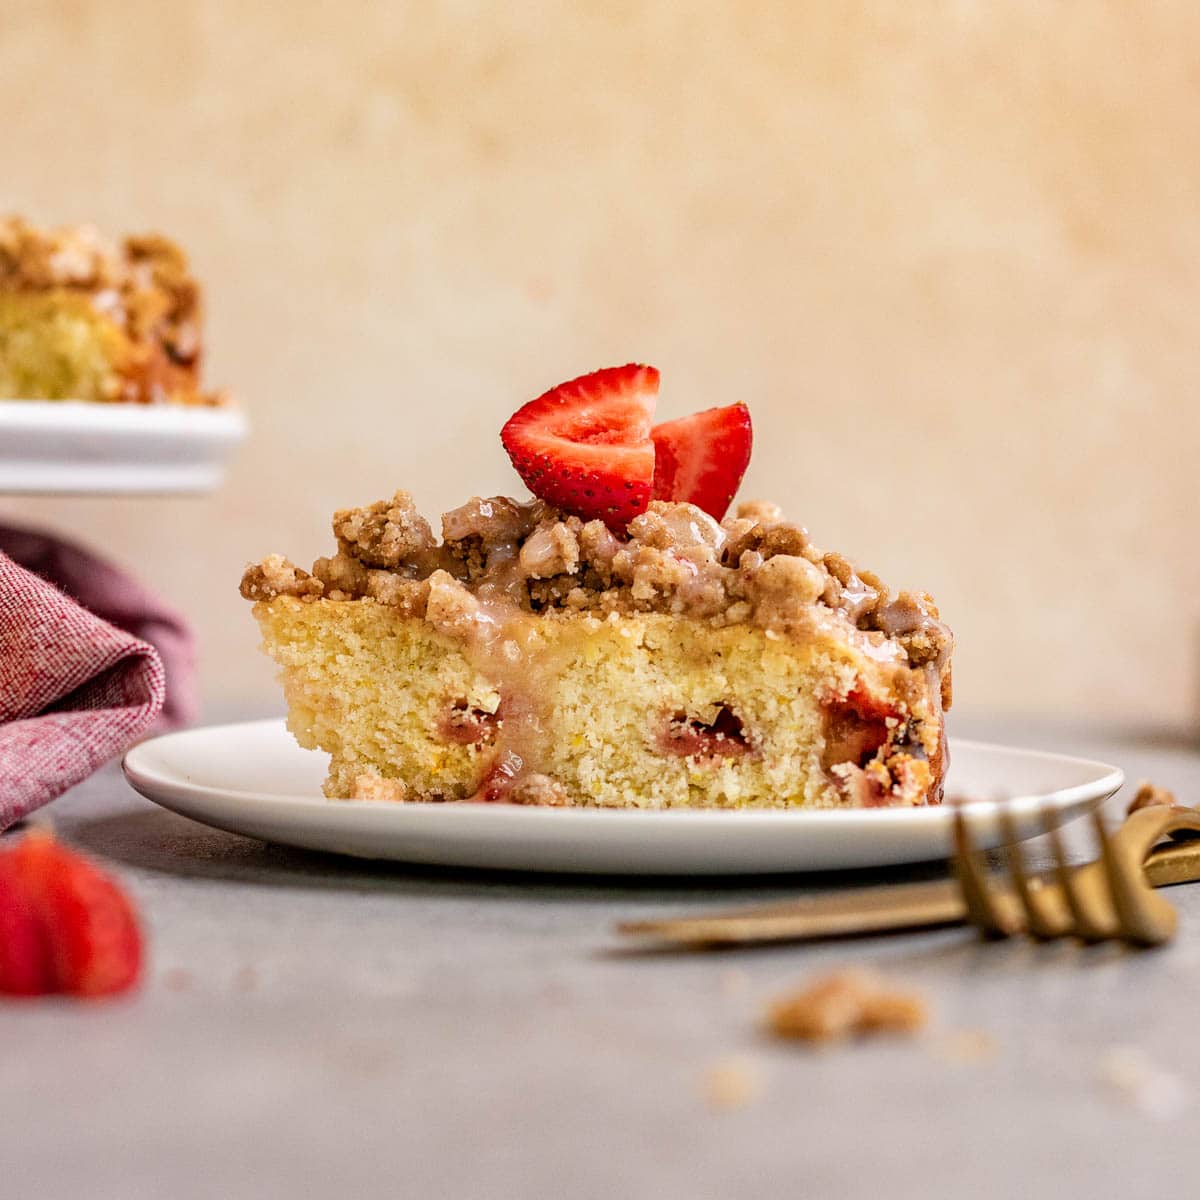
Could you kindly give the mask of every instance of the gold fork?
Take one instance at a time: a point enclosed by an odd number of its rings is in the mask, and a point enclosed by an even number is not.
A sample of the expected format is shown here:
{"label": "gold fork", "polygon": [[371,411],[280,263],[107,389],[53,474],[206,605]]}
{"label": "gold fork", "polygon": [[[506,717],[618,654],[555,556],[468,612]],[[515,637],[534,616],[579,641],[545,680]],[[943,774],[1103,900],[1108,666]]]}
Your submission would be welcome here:
{"label": "gold fork", "polygon": [[[1175,832],[1200,832],[1200,813],[1192,809],[1158,806],[1133,812],[1115,834],[1109,834],[1098,812],[1091,817],[1100,851],[1099,860],[1075,867],[1068,867],[1060,833],[1050,814],[1044,811],[1040,818],[1050,846],[1053,864],[1050,878],[1030,875],[1011,815],[1002,809],[1000,816],[1011,888],[998,887],[988,874],[984,861],[974,844],[965,815],[960,808],[955,815],[955,868],[966,909],[966,918],[988,937],[1007,937],[1024,931],[1041,940],[1073,935],[1089,943],[1117,939],[1139,946],[1154,946],[1171,939],[1177,927],[1177,913],[1171,904],[1155,893],[1144,864],[1160,839]],[[1178,853],[1169,860],[1179,866]]]}
{"label": "gold fork", "polygon": [[[704,948],[855,935],[956,924],[971,920],[972,909],[963,887],[953,879],[926,882],[889,884],[759,906],[698,915],[626,921],[617,927],[621,933],[698,949]],[[1060,833],[1047,812],[1041,820],[1048,833],[1054,860],[1054,885],[1029,876],[1023,858],[1016,860],[1035,916],[1028,918],[1014,878],[1014,892],[987,884],[979,855],[971,857],[974,899],[982,919],[978,923],[998,936],[1026,929],[1047,931],[1040,936],[1060,936],[1069,931],[1092,940],[1116,935],[1116,902],[1105,903],[1103,864],[1066,868]],[[1158,887],[1200,879],[1200,839],[1155,846],[1160,839],[1173,832],[1200,832],[1200,810],[1160,806],[1133,812],[1118,831],[1100,843],[1123,863],[1135,862],[1148,885]],[[1148,907],[1129,900],[1130,886],[1118,883],[1125,913],[1145,913]],[[1150,906],[1151,920],[1145,932],[1160,933],[1167,919]],[[1016,843],[1010,817],[1004,814],[1006,840]],[[1130,915],[1128,929],[1136,929],[1136,919]],[[967,824],[961,809],[956,818]]]}

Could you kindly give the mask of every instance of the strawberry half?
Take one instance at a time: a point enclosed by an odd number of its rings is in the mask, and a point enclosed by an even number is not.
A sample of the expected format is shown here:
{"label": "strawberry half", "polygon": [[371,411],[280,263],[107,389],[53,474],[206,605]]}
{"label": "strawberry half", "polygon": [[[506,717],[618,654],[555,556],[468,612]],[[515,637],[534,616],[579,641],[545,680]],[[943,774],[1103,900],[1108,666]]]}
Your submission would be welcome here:
{"label": "strawberry half", "polygon": [[749,411],[744,403],[711,409],[656,426],[651,432],[656,454],[652,498],[694,504],[718,520],[723,519],[746,471],[752,451],[752,427]]}
{"label": "strawberry half", "polygon": [[15,853],[0,854],[0,995],[29,996],[45,994],[54,991],[53,975],[46,941],[14,862]]}
{"label": "strawberry half", "polygon": [[652,366],[631,364],[621,367],[603,369],[559,385],[519,409],[503,427],[500,438],[515,468],[534,496],[587,520],[599,517],[617,531],[646,509],[651,497],[655,471],[655,449],[650,434],[660,375]]}
{"label": "strawberry half", "polygon": [[15,953],[4,956],[0,990],[20,995],[65,992],[86,997],[111,995],[131,988],[140,974],[142,955],[141,935],[132,905],[114,881],[86,859],[64,847],[43,833],[26,834],[14,849],[0,856],[0,931],[16,931]]}

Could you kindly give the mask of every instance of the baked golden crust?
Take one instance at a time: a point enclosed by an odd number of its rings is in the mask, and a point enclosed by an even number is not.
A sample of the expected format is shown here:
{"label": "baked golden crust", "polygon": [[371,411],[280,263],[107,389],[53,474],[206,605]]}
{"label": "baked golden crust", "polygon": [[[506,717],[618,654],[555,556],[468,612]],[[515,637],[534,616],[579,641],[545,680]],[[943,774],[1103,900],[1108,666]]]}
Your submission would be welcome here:
{"label": "baked golden crust", "polygon": [[128,236],[117,246],[86,225],[42,230],[16,216],[0,218],[0,398],[77,399],[112,402],[218,404],[223,397],[200,388],[202,307],[200,289],[179,246],[160,235]]}

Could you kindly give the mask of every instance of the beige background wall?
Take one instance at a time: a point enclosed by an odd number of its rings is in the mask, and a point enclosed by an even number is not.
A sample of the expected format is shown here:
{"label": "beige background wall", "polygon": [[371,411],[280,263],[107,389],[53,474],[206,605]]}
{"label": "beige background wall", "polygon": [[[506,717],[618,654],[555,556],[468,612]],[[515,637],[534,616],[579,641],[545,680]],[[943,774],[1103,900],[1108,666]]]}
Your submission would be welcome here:
{"label": "beige background wall", "polygon": [[0,500],[0,514],[68,529],[133,565],[196,617],[209,702],[268,707],[277,701],[235,584],[244,561],[278,549],[305,561],[325,549],[329,511],[407,486],[434,513],[476,492],[516,487],[495,436],[504,417],[545,386],[594,366],[642,358],[663,369],[663,413],[747,399],[760,436],[747,490],[779,498],[816,536],[902,583],[930,588],[960,635],[957,678],[962,707],[1179,725],[1197,722],[1200,612],[1196,464],[1200,443],[1200,8],[1189,2],[1071,2],[517,3],[117,2],[0,0],[0,207],[48,220],[91,219],[112,230],[160,228],[184,241],[209,289],[210,377],[238,391],[256,429],[223,494],[209,500]]}

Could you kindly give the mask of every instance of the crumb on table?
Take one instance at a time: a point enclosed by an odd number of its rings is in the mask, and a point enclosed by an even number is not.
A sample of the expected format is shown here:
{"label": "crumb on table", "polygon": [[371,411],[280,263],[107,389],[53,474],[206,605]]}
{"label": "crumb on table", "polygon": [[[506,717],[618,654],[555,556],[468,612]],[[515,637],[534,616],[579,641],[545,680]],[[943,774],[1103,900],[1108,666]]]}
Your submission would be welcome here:
{"label": "crumb on table", "polygon": [[1118,1045],[1110,1048],[1099,1064],[1098,1074],[1101,1081],[1113,1094],[1144,1116],[1157,1120],[1170,1120],[1183,1116],[1193,1105],[1192,1087],[1184,1077],[1161,1067],[1139,1048],[1132,1045]]}
{"label": "crumb on table", "polygon": [[758,1073],[748,1061],[738,1057],[732,1057],[719,1061],[709,1068],[704,1077],[704,1094],[711,1108],[723,1110],[732,1110],[746,1106],[756,1098],[760,1090],[760,1081]]}
{"label": "crumb on table", "polygon": [[768,1028],[774,1036],[786,1039],[820,1042],[839,1040],[854,1035],[881,1032],[914,1033],[922,1029],[928,1021],[928,1009],[923,999],[917,994],[900,990],[864,972],[844,970],[827,975],[810,986],[775,1000],[768,1010]]}
{"label": "crumb on table", "polygon": [[934,1049],[938,1057],[947,1062],[967,1065],[989,1061],[995,1057],[998,1052],[998,1045],[995,1038],[987,1031],[976,1029],[960,1029],[948,1034],[938,1042]]}

